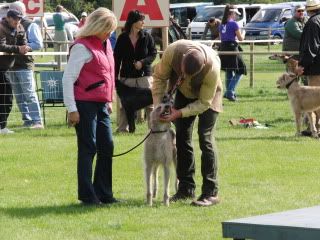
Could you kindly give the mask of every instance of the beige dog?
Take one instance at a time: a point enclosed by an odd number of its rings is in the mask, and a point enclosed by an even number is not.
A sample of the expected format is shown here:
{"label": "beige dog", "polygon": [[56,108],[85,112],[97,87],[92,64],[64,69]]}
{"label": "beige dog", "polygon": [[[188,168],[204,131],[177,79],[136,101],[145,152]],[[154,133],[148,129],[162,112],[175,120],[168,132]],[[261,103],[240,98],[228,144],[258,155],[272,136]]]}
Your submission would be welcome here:
{"label": "beige dog", "polygon": [[318,138],[318,132],[315,125],[315,121],[312,116],[312,112],[320,109],[320,87],[310,86],[303,86],[299,85],[297,75],[290,73],[285,73],[278,79],[277,83],[277,87],[281,89],[287,88],[289,98],[291,103],[292,109],[295,115],[296,127],[297,132],[296,133],[297,137],[301,135],[301,119],[302,113],[307,113],[308,118],[309,120],[310,128],[313,137]]}
{"label": "beige dog", "polygon": [[290,57],[286,59],[287,71],[290,73],[295,73],[296,69],[298,66],[298,61],[294,59],[291,57]]}
{"label": "beige dog", "polygon": [[292,55],[275,54],[270,57],[269,58],[273,60],[278,60],[286,64],[287,72],[292,73],[294,73],[298,65],[298,61],[294,59]]}
{"label": "beige dog", "polygon": [[144,146],[144,154],[145,174],[147,190],[146,196],[148,205],[152,206],[152,198],[156,198],[158,187],[158,170],[160,165],[162,165],[164,169],[164,192],[163,201],[166,206],[169,206],[169,189],[170,171],[170,167],[173,163],[176,169],[176,149],[175,132],[171,128],[171,123],[159,121],[160,115],[170,114],[171,104],[169,103],[161,103],[151,112],[150,117],[150,122],[151,132],[150,136],[146,140]]}

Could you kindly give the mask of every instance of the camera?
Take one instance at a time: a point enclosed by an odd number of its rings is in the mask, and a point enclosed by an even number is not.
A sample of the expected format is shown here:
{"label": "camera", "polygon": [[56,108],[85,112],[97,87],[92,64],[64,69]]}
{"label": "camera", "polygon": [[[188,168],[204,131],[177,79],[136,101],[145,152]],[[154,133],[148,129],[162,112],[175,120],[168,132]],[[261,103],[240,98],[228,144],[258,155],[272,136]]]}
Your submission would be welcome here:
{"label": "camera", "polygon": [[16,41],[16,45],[21,46],[26,44],[26,42],[24,36],[25,32],[23,31],[19,31],[18,33],[17,31]]}

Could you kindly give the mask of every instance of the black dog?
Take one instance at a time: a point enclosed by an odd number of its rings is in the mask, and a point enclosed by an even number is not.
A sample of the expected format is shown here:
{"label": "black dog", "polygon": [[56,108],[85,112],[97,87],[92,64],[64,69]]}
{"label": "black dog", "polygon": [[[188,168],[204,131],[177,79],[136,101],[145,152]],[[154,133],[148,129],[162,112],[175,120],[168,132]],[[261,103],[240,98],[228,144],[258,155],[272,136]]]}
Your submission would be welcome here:
{"label": "black dog", "polygon": [[124,84],[120,81],[116,79],[116,90],[119,97],[122,105],[125,110],[128,122],[129,128],[129,132],[131,133],[135,132],[135,111],[146,107],[152,104],[153,102],[151,90],[149,88],[129,87]]}

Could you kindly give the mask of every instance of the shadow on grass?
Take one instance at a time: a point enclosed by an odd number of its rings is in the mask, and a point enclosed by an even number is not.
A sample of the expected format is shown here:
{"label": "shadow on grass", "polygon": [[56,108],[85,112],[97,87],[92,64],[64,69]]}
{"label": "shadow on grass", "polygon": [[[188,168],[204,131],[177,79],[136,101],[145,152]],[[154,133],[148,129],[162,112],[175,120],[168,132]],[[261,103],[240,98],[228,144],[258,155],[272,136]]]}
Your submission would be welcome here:
{"label": "shadow on grass", "polygon": [[270,121],[269,119],[267,122],[267,123],[272,125],[275,124],[291,123],[293,123],[293,118],[283,118],[279,117],[281,118],[276,118]]}
{"label": "shadow on grass", "polygon": [[216,137],[217,140],[220,141],[240,140],[255,140],[253,141],[260,140],[272,140],[276,141],[297,142],[301,141],[302,138],[296,137],[293,135],[291,136],[250,136],[242,136],[236,137],[232,136],[224,137]]}
{"label": "shadow on grass", "polygon": [[62,205],[42,206],[20,207],[9,207],[5,208],[1,207],[0,210],[0,214],[8,215],[13,218],[35,218],[44,216],[49,215],[74,215],[94,212],[99,211],[104,209],[135,208],[139,208],[144,209],[142,208],[148,207],[145,203],[143,199],[131,199],[129,200],[123,200],[119,203],[113,204],[103,204],[98,206],[84,205],[79,203],[75,203]]}
{"label": "shadow on grass", "polygon": [[58,215],[81,214],[95,211],[100,208],[98,207],[90,206],[86,206],[79,204],[68,204],[64,205],[43,206],[23,207],[16,207],[0,208],[0,213],[5,214],[15,218],[36,218],[41,216],[50,215]]}
{"label": "shadow on grass", "polygon": [[[239,97],[239,102],[243,103],[250,102],[278,102],[276,103],[287,101],[289,100],[282,98],[268,98],[262,97],[256,98],[258,97],[252,98],[244,97],[244,98],[240,96]],[[236,101],[235,103],[237,103]]]}
{"label": "shadow on grass", "polygon": [[286,92],[273,93],[261,90],[262,91],[260,91],[253,93],[243,93],[239,94],[239,98],[258,98],[270,98],[270,96],[271,94],[274,99],[284,100],[285,98],[286,100],[287,94]]}

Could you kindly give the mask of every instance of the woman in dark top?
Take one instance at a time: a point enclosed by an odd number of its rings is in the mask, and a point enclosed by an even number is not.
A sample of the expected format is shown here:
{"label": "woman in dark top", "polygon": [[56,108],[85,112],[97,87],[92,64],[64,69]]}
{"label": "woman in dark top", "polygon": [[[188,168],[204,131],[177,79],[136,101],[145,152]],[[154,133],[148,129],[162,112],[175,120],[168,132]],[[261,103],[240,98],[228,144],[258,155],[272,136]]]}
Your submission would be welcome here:
{"label": "woman in dark top", "polygon": [[[129,12],[126,23],[125,24],[124,31],[117,39],[116,45],[114,50],[115,68],[116,79],[126,85],[130,87],[151,88],[152,82],[152,74],[151,63],[155,60],[157,52],[153,38],[149,33],[143,30],[145,16],[140,12],[136,10]],[[128,129],[128,122],[125,111],[122,107],[120,108],[119,125],[117,132],[135,132],[135,127]],[[151,105],[150,107],[147,107],[147,120],[152,109]]]}
{"label": "woman in dark top", "polygon": [[[219,31],[221,42],[220,51],[233,51],[238,52],[242,50],[236,41],[236,39],[241,42],[244,38],[241,34],[239,25],[236,21],[237,16],[241,13],[237,10],[236,6],[227,4],[225,8],[224,15],[222,19],[221,25],[219,27]],[[225,82],[226,80],[226,91],[224,97],[231,101],[236,101],[237,99],[235,92],[236,87],[238,84],[243,74],[246,74],[246,67],[241,55],[238,54],[234,55],[220,55],[221,63],[221,69],[226,72]]]}

